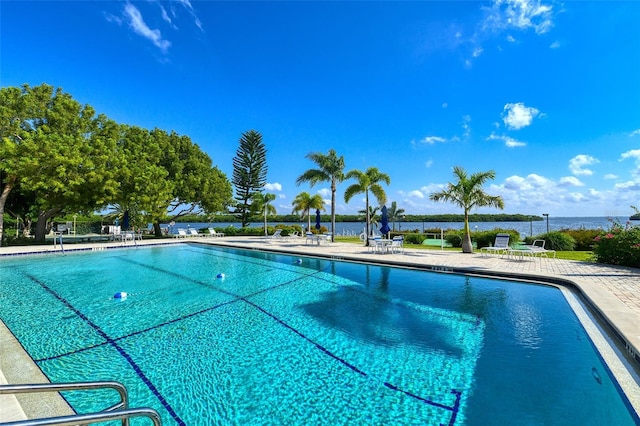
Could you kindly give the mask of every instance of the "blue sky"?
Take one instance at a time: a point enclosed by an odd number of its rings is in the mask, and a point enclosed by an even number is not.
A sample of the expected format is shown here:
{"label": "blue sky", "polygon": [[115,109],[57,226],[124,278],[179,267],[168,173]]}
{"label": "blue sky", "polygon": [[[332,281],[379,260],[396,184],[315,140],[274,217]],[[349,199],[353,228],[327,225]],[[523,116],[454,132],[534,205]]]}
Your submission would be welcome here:
{"label": "blue sky", "polygon": [[[329,201],[329,186],[295,186],[296,177],[315,165],[305,158],[306,153],[334,149],[345,158],[346,170],[376,167],[390,176],[391,184],[385,187],[388,199],[412,214],[461,213],[454,205],[430,202],[428,197],[452,179],[452,166],[459,165],[471,172],[494,170],[497,178],[486,187],[487,192],[504,197],[504,213],[549,214],[556,216],[624,216],[633,212],[629,206],[640,204],[640,1],[558,2],[544,0],[380,2],[285,2],[163,1],[0,1],[0,82],[2,87],[45,83],[62,88],[81,103],[87,103],[118,122],[171,131],[190,136],[230,178],[240,133],[252,129],[260,131],[268,151],[268,191],[277,195],[277,213],[290,213],[292,200],[300,191],[318,192]],[[342,198],[349,181],[338,186],[337,213],[354,213],[364,207],[363,197],[356,196],[347,205]],[[494,209],[480,209],[476,212],[499,213]]]}

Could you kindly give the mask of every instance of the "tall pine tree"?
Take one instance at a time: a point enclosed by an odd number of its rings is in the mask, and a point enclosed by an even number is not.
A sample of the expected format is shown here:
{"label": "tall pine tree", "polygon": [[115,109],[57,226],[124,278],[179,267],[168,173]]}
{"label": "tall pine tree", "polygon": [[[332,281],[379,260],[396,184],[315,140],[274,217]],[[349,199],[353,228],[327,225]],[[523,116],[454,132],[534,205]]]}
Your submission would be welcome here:
{"label": "tall pine tree", "polygon": [[239,141],[240,145],[233,160],[233,177],[232,182],[235,188],[236,196],[234,197],[237,202],[234,213],[241,222],[243,227],[248,224],[251,211],[251,198],[255,192],[262,192],[266,183],[267,170],[266,155],[266,148],[262,140],[262,135],[258,132],[254,130],[250,130],[242,134]]}

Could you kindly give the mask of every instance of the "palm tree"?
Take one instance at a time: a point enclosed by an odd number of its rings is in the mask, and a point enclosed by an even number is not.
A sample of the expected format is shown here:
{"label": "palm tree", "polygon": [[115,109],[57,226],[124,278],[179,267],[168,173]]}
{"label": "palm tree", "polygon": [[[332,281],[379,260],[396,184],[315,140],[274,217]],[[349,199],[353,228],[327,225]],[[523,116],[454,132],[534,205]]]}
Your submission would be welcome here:
{"label": "palm tree", "polygon": [[464,235],[462,245],[463,253],[473,253],[473,249],[471,241],[468,216],[472,208],[488,206],[504,209],[504,200],[499,196],[492,196],[484,192],[482,188],[484,183],[495,178],[495,173],[493,170],[475,173],[469,176],[463,167],[455,166],[453,172],[457,179],[456,184],[450,183],[447,184],[447,189],[431,194],[429,198],[433,201],[444,201],[453,203],[464,209]]}
{"label": "palm tree", "polygon": [[[372,227],[376,227],[378,224],[378,219],[377,215],[379,207],[377,207],[369,206],[369,221]],[[364,209],[357,212],[361,215],[362,215],[362,220],[366,221],[366,215],[367,211]],[[373,232],[373,228],[371,231]]]}
{"label": "palm tree", "polygon": [[331,182],[331,237],[333,242],[335,233],[335,195],[338,183],[342,182],[345,179],[344,170],[345,165],[343,156],[338,157],[335,149],[330,149],[326,155],[318,152],[313,152],[306,155],[306,157],[318,165],[318,169],[309,169],[296,179],[296,186],[304,182],[308,182],[311,187],[320,182]]}
{"label": "palm tree", "polygon": [[390,185],[390,177],[386,174],[381,172],[375,167],[371,167],[364,172],[355,169],[348,172],[345,176],[346,179],[354,178],[358,182],[349,186],[345,191],[344,199],[347,204],[353,196],[361,193],[365,193],[365,209],[367,214],[366,223],[366,232],[365,245],[369,245],[368,239],[370,222],[369,205],[369,192],[372,192],[380,205],[386,203],[386,194],[380,183],[383,182]]}
{"label": "palm tree", "polygon": [[265,236],[268,236],[267,225],[267,215],[270,214],[274,215],[277,213],[276,208],[269,203],[276,199],[276,195],[268,193],[264,194],[260,192],[254,192],[251,197],[252,201],[250,212],[255,213],[264,214],[264,228]]}
{"label": "palm tree", "polygon": [[389,208],[387,212],[389,220],[391,220],[393,225],[393,231],[395,231],[395,221],[400,219],[400,218],[404,217],[405,210],[403,209],[398,209],[397,206],[397,202],[393,201],[390,208]]}
{"label": "palm tree", "polygon": [[296,213],[300,212],[303,219],[306,214],[308,221],[308,225],[307,230],[311,230],[310,219],[310,213],[311,209],[320,209],[325,210],[324,206],[324,202],[322,198],[318,193],[312,196],[307,192],[301,192],[294,199],[292,204],[293,208],[292,213]]}

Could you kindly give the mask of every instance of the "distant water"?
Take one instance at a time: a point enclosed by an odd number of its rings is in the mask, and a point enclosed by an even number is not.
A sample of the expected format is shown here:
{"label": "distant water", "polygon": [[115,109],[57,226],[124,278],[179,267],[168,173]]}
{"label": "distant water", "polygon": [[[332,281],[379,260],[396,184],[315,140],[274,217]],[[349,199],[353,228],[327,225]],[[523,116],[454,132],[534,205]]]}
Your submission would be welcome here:
{"label": "distant water", "polygon": [[[624,225],[629,220],[629,216],[621,217],[554,217],[550,216],[548,222],[549,231],[565,229],[608,229],[611,225],[611,219]],[[543,234],[547,232],[547,221],[520,222],[470,222],[471,231],[491,230],[496,228],[517,230],[523,237]],[[403,231],[416,231],[421,232],[434,229],[463,229],[463,222],[395,222],[395,229]],[[336,235],[358,235],[364,230],[364,222],[337,222],[336,227]],[[229,226],[240,227],[240,223],[177,223],[173,228],[175,233],[177,229],[190,227],[198,229],[213,226],[217,228],[225,228]],[[250,224],[251,227],[263,227],[263,222],[255,222]],[[330,222],[323,222],[320,224],[330,230]],[[294,223],[306,228],[307,221]],[[268,226],[273,226],[283,222],[274,222],[270,221]],[[636,225],[640,225],[640,221],[631,221]],[[393,228],[394,224],[390,222],[389,226]],[[312,228],[316,224],[312,221]],[[379,224],[376,229],[380,228]]]}

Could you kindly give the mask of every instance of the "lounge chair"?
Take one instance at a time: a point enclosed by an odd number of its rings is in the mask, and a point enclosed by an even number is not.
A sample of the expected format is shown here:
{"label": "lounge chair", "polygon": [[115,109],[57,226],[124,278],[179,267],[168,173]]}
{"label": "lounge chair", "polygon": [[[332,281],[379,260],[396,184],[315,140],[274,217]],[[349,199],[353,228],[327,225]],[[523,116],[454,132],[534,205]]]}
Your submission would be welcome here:
{"label": "lounge chair", "polygon": [[197,237],[204,237],[204,234],[199,234],[197,230],[193,228],[191,228],[190,227],[188,236]]}
{"label": "lounge chair", "polygon": [[288,238],[294,240],[299,240],[301,237],[299,233],[300,232],[294,231],[290,233],[289,232]]}
{"label": "lounge chair", "polygon": [[217,232],[214,228],[208,228],[209,236],[216,237],[224,237],[225,235],[225,234],[221,232]]}
{"label": "lounge chair", "polygon": [[267,239],[271,241],[278,240],[282,240],[282,234],[281,236],[282,229],[276,229],[273,234],[267,237]]}
{"label": "lounge chair", "polygon": [[184,228],[180,228],[176,231],[178,231],[178,234],[174,235],[174,237],[179,238],[186,238],[189,236]]}
{"label": "lounge chair", "polygon": [[510,248],[509,243],[510,235],[501,233],[502,234],[497,234],[494,242],[493,246],[485,247],[481,248],[480,252],[486,256],[487,254],[492,253],[504,255],[509,253]]}
{"label": "lounge chair", "polygon": [[549,250],[545,249],[545,245],[546,241],[541,239],[537,240],[534,240],[531,246],[526,247],[531,251],[533,256],[539,255],[541,257],[548,257],[548,254],[552,253],[554,258],[556,257],[556,250]]}

